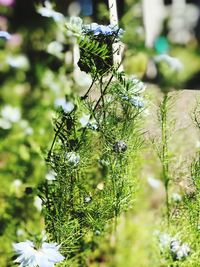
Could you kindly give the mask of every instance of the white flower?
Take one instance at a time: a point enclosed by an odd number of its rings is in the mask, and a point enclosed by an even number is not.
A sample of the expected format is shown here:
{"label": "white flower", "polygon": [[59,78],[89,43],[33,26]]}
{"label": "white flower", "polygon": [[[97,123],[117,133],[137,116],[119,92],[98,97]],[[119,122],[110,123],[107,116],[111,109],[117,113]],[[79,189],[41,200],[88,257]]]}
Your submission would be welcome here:
{"label": "white flower", "polygon": [[182,199],[181,195],[175,192],[172,194],[172,198],[174,202],[180,202]]}
{"label": "white flower", "polygon": [[161,182],[157,179],[156,179],[153,177],[149,176],[147,179],[148,184],[154,189],[158,189],[161,185]]}
{"label": "white flower", "polygon": [[11,123],[15,123],[19,121],[21,117],[21,113],[18,107],[15,108],[9,105],[6,105],[2,108],[1,113],[2,119],[5,121],[7,121]]}
{"label": "white flower", "polygon": [[46,173],[45,179],[49,181],[53,181],[56,180],[56,175],[58,175],[54,172],[56,171],[51,170],[50,171]]}
{"label": "white flower", "polygon": [[70,21],[66,23],[67,29],[73,33],[73,35],[80,35],[82,32],[82,28],[83,22],[81,18],[80,17],[72,16],[71,18],[70,16]]}
{"label": "white flower", "polygon": [[96,121],[93,117],[93,119],[90,119],[91,116],[87,114],[83,114],[81,118],[79,119],[79,123],[80,122],[82,127],[87,127],[91,129],[92,130],[97,130],[98,128],[98,126]]}
{"label": "white flower", "polygon": [[146,85],[140,80],[133,76],[130,78],[130,79],[134,85],[132,89],[133,91],[134,89],[133,93],[141,93],[145,91],[146,87]]}
{"label": "white flower", "polygon": [[92,201],[92,197],[90,196],[86,196],[84,200],[86,204],[87,203],[88,203]]}
{"label": "white flower", "polygon": [[90,115],[86,114],[82,114],[84,115],[80,118],[79,122],[80,121],[82,127],[86,127],[88,124],[90,119]]}
{"label": "white flower", "polygon": [[188,244],[187,243],[183,243],[181,246],[181,242],[178,240],[175,239],[171,241],[170,248],[172,254],[176,260],[181,260],[188,256],[190,252],[190,248]]}
{"label": "white flower", "polygon": [[81,87],[86,87],[86,88],[90,86],[92,82],[92,79],[90,75],[82,71],[81,72],[79,68],[75,68],[73,75],[74,75],[74,79],[77,85]]}
{"label": "white flower", "polygon": [[102,233],[98,230],[96,230],[95,233],[96,235],[100,235]]}
{"label": "white flower", "polygon": [[154,58],[155,62],[162,62],[162,61],[167,63],[170,68],[174,71],[177,71],[178,72],[182,70],[183,69],[183,65],[181,61],[178,59],[174,57],[172,57],[166,54],[163,54],[159,55],[155,57]]}
{"label": "white flower", "polygon": [[18,68],[24,70],[25,70],[29,69],[30,65],[28,60],[26,56],[24,55],[9,55],[6,60],[9,65],[14,68]]}
{"label": "white flower", "polygon": [[47,239],[46,231],[44,230],[42,230],[41,234],[42,238],[42,242],[45,242]]}
{"label": "white flower", "polygon": [[181,245],[179,240],[173,239],[170,244],[170,248],[171,252],[176,253],[177,253],[180,247],[180,245]]}
{"label": "white flower", "polygon": [[23,190],[23,184],[21,180],[19,179],[15,179],[11,184],[10,188],[11,192],[15,194],[17,196],[21,196],[23,193],[22,194]]}
{"label": "white flower", "polygon": [[23,129],[25,134],[28,135],[32,135],[33,133],[33,127],[32,129],[29,125],[29,122],[26,120],[21,120],[19,123],[20,127]]}
{"label": "white flower", "polygon": [[60,254],[59,249],[60,245],[59,247],[56,243],[45,243],[47,242],[42,243],[42,244],[41,248],[37,249],[34,246],[33,242],[26,240],[27,241],[13,244],[14,251],[19,255],[18,258],[13,262],[20,263],[19,267],[54,267],[56,263],[60,262],[64,260],[64,257]]}
{"label": "white flower", "polygon": [[184,253],[180,248],[176,253],[176,259],[178,260],[182,260],[185,256],[184,257]]}
{"label": "white flower", "polygon": [[53,11],[53,7],[52,5],[49,1],[45,1],[44,5],[46,6],[42,7],[44,6],[39,6],[37,10],[37,11],[40,15],[45,17],[52,18],[55,20],[53,21],[59,22],[64,20],[64,16],[60,13],[55,11],[54,9]]}
{"label": "white flower", "polygon": [[169,234],[165,233],[160,233],[158,238],[159,238],[160,247],[163,249],[169,246],[171,241],[171,238]]}
{"label": "white flower", "polygon": [[59,98],[57,99],[56,99],[54,103],[55,107],[57,107],[61,106],[63,108],[64,112],[69,113],[74,109],[74,104],[72,102],[64,100],[66,99],[64,98]]}
{"label": "white flower", "polygon": [[33,133],[33,128],[29,127],[27,127],[24,131],[26,135],[32,135]]}
{"label": "white flower", "polygon": [[26,232],[22,229],[18,229],[16,233],[18,237],[19,236],[23,236],[25,233]]}
{"label": "white flower", "polygon": [[49,54],[56,56],[59,58],[62,58],[63,54],[62,56],[63,45],[60,43],[56,41],[52,41],[54,42],[49,43],[47,47],[47,50]]}
{"label": "white flower", "polygon": [[181,248],[184,255],[188,255],[190,252],[190,248],[188,244],[186,243],[182,244],[182,247]]}
{"label": "white flower", "polygon": [[69,163],[74,164],[72,165],[77,165],[80,161],[80,156],[74,152],[68,152],[67,154],[66,152],[66,157]]}
{"label": "white flower", "polygon": [[159,242],[161,250],[166,250],[166,249],[170,251],[172,256],[174,260],[182,260],[189,255],[190,251],[190,248],[188,244],[186,243],[180,243],[182,242],[176,239],[177,238],[172,237],[166,233],[160,233],[159,230],[156,234],[158,237]]}
{"label": "white flower", "polygon": [[83,21],[82,20],[80,17],[73,16],[71,17],[70,18],[70,24],[79,29],[80,30],[82,30]]}
{"label": "white flower", "polygon": [[40,212],[42,209],[42,200],[37,196],[35,196],[34,201],[34,205],[36,209]]}
{"label": "white flower", "polygon": [[0,118],[0,128],[5,129],[3,130],[7,130],[11,128],[12,126],[11,122],[6,120],[7,119],[4,119]]}
{"label": "white flower", "polygon": [[130,99],[131,98],[145,91],[146,87],[146,86],[142,81],[138,79],[134,76],[131,76],[128,80],[129,84],[128,91],[125,91],[124,97],[126,98],[126,97]]}
{"label": "white flower", "polygon": [[61,80],[60,79],[60,77],[56,76],[55,73],[54,73],[50,70],[45,70],[44,75],[42,77],[42,83],[45,84],[43,85],[48,87],[57,94],[55,95],[58,95],[61,91],[61,86],[60,82],[58,85],[57,79]]}
{"label": "white flower", "polygon": [[11,185],[16,189],[19,189],[21,187],[22,183],[23,182],[19,179],[15,179],[12,183]]}

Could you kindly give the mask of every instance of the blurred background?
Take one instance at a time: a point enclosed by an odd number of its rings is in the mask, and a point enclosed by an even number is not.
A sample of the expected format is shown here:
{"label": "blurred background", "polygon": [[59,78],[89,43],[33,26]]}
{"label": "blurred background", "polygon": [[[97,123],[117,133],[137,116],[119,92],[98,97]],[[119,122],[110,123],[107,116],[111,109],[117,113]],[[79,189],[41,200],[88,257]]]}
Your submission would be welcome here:
{"label": "blurred background", "polygon": [[[73,97],[74,92],[79,93],[86,90],[92,79],[78,70],[74,62],[75,55],[73,41],[70,36],[65,35],[58,27],[61,14],[68,17],[80,15],[85,23],[96,22],[100,24],[109,24],[109,15],[108,2],[103,0],[64,0],[52,1],[50,6],[47,1],[19,0],[0,0],[0,267],[14,266],[12,262],[12,242],[24,240],[41,233],[44,228],[43,219],[41,215],[41,201],[37,196],[37,187],[43,179],[54,180],[54,174],[46,167],[44,159],[53,137],[52,119],[55,115],[55,110],[64,100]],[[199,145],[198,136],[192,125],[191,119],[188,114],[196,99],[200,85],[200,1],[184,0],[117,0],[120,27],[125,30],[123,41],[125,45],[123,66],[125,71],[128,75],[134,75],[148,83],[147,92],[147,97],[151,103],[146,114],[146,128],[152,135],[157,134],[157,128],[151,118],[156,118],[156,106],[158,105],[162,90],[166,89],[172,90],[179,89],[181,95],[173,115],[177,118],[179,127],[175,139],[179,136],[179,140],[172,145],[175,154],[188,156],[177,157],[177,165],[182,165]],[[119,253],[114,262],[108,257],[108,262],[97,266],[124,266],[124,260],[129,257],[127,267],[158,266],[157,259],[147,248],[153,247],[151,233],[155,225],[155,217],[160,211],[163,200],[163,189],[158,178],[160,167],[155,154],[150,147],[139,164],[142,170],[140,174],[142,189],[138,194],[140,203],[136,203],[134,214],[127,215],[129,220],[121,222]],[[184,169],[183,174],[177,174],[188,176],[188,171]],[[183,89],[195,90],[181,93]],[[183,148],[184,140],[188,140]],[[130,251],[124,249],[130,246]]]}

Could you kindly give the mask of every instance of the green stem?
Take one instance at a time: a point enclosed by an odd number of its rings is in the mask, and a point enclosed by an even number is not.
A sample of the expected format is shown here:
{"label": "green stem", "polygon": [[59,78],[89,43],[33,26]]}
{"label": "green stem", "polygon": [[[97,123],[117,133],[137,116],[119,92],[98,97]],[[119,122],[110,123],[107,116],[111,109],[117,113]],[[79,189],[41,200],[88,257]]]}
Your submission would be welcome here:
{"label": "green stem", "polygon": [[[101,89],[102,91],[101,90],[101,95],[97,101],[93,109],[89,119],[91,119],[93,115],[95,118],[94,114],[102,99],[105,95],[106,91],[108,88],[114,76],[115,75],[111,75],[111,76],[104,89],[105,90]],[[87,128],[85,127],[82,132],[80,140],[78,144],[78,148],[79,147],[83,140],[83,138],[85,135]],[[103,76],[101,79],[102,81]],[[102,84],[102,82],[99,83]]]}
{"label": "green stem", "polygon": [[117,192],[116,177],[116,171],[115,171],[117,167],[115,166],[115,162],[112,167],[112,179],[111,177],[112,182],[113,194],[115,206],[114,211],[114,234],[116,238],[117,227],[117,223],[118,211],[118,205]]}
{"label": "green stem", "polygon": [[169,223],[170,212],[169,201],[169,162],[168,157],[169,153],[168,148],[168,140],[167,121],[167,108],[168,98],[168,94],[165,94],[164,97],[163,101],[161,105],[161,119],[162,143],[162,154],[161,158],[162,162],[162,169],[164,182],[166,199],[165,202],[166,200],[167,219],[168,225]]}
{"label": "green stem", "polygon": [[[46,205],[48,212],[47,216],[49,216],[45,219],[47,219],[47,225],[48,227],[48,222],[49,222],[51,226],[49,227],[52,228],[47,230],[50,232],[48,233],[51,233],[51,229],[52,230],[54,240],[57,242],[58,241],[57,238],[56,231],[54,223],[54,219],[53,221],[52,216],[53,218],[52,213],[51,204],[49,200],[49,191],[47,181],[44,185],[45,194],[46,200]],[[49,217],[50,215],[50,219]]]}
{"label": "green stem", "polygon": [[102,103],[103,113],[103,120],[105,121],[106,116],[105,103],[103,91],[103,78],[101,78],[100,81],[100,91],[102,99]]}
{"label": "green stem", "polygon": [[85,95],[81,97],[81,100],[85,100],[88,96],[93,86],[96,81],[97,75],[97,73],[96,73],[89,88],[85,94]]}

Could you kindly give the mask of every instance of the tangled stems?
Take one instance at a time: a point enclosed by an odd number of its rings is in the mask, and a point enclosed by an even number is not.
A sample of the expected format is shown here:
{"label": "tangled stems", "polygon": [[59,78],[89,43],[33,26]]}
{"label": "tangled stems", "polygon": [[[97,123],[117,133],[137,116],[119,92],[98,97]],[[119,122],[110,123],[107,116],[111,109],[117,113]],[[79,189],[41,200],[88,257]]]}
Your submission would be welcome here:
{"label": "tangled stems", "polygon": [[[90,115],[90,119],[91,119],[93,115],[95,118],[95,112],[101,101],[104,107],[104,97],[108,88],[112,81],[114,77],[114,74],[112,74],[109,79],[106,85],[103,90],[103,76],[99,78],[101,79],[99,80],[100,86],[100,96],[95,105]],[[47,158],[47,162],[49,162],[51,157],[54,146],[57,139],[57,138],[65,125],[65,118],[63,117],[61,122],[58,128],[55,133],[51,146],[49,150]],[[85,95],[81,97],[81,100],[84,101],[89,95],[93,86],[97,80],[97,73],[96,73],[90,86]],[[86,131],[86,128],[84,128],[82,133],[82,137],[80,140],[79,144],[81,143]],[[122,63],[120,63],[117,68],[116,71],[118,70],[121,64]],[[68,115],[70,116],[73,112],[72,110]],[[103,107],[104,116],[105,118],[105,110]],[[107,73],[106,71],[105,75]]]}
{"label": "tangled stems", "polygon": [[97,79],[97,77],[98,73],[96,71],[96,73],[89,88],[85,94],[83,94],[85,95],[81,97],[81,100],[84,100],[88,97],[91,90]]}
{"label": "tangled stems", "polygon": [[[117,186],[117,182],[120,183],[122,178],[118,170],[122,170],[123,166],[122,165],[122,161],[121,157],[116,155],[116,156],[112,165],[111,170],[112,174],[111,178],[113,191],[114,201],[114,234],[116,237],[117,225],[117,221],[120,211],[119,195],[120,195],[118,191],[119,191]],[[120,166],[115,166],[118,164]]]}

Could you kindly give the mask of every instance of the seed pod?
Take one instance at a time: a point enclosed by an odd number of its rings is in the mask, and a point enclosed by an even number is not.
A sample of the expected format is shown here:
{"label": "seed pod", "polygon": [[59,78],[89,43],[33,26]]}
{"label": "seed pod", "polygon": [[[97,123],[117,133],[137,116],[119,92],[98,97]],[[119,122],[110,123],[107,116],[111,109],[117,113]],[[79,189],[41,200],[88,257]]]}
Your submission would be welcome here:
{"label": "seed pod", "polygon": [[121,141],[116,142],[113,147],[113,150],[117,153],[121,153],[126,151],[127,149],[127,145],[123,140],[119,140]]}
{"label": "seed pod", "polygon": [[25,194],[27,194],[28,195],[33,193],[33,188],[31,187],[26,187],[25,190]]}

